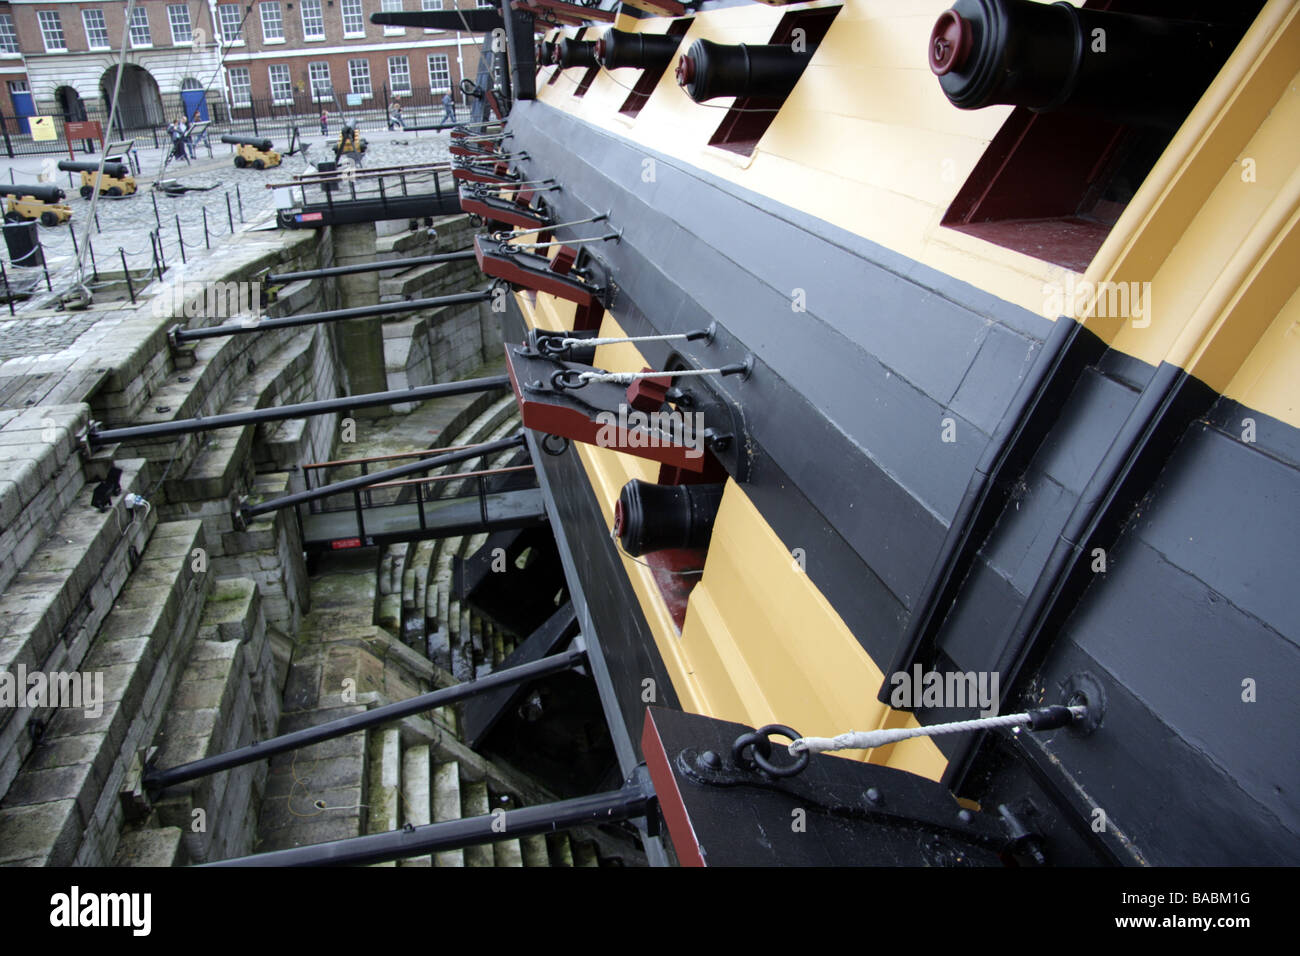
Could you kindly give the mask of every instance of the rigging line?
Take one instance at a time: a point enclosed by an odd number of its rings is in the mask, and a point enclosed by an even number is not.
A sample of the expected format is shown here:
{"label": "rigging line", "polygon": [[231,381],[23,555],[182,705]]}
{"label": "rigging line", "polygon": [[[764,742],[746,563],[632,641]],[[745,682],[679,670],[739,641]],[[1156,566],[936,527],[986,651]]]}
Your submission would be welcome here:
{"label": "rigging line", "polygon": [[790,744],[787,749],[793,755],[806,751],[821,752],[851,749],[869,749],[916,737],[927,737],[1008,727],[1017,728],[1025,725],[1031,730],[1055,729],[1088,716],[1088,707],[1085,703],[1066,706],[1058,705],[1038,708],[1026,712],[909,728],[888,729],[865,732],[849,732],[832,738],[814,737],[801,737]]}
{"label": "rigging line", "polygon": [[[127,46],[129,36],[130,22],[136,0],[128,0],[123,28],[121,47],[114,80],[113,98],[108,119],[108,128],[111,136],[120,101],[120,89],[122,76],[125,71]],[[86,229],[78,251],[76,284],[85,291],[84,282],[84,262],[86,253],[89,247],[91,225],[94,221],[95,213],[99,197],[99,189],[95,188],[92,194],[90,211],[86,219]],[[107,158],[107,149],[101,151],[96,183],[103,182],[104,169]]]}
{"label": "rigging line", "polygon": [[665,568],[659,568],[628,553],[623,547],[615,531],[611,529],[610,536],[616,548],[624,557],[657,573],[661,573],[682,576],[703,574],[704,569],[684,570],[673,570]]}

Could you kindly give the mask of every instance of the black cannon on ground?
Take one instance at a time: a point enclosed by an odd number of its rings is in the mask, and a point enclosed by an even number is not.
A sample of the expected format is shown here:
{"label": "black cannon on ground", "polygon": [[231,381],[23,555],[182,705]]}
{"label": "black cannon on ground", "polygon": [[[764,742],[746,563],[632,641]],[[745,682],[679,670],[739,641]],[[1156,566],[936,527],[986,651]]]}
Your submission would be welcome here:
{"label": "black cannon on ground", "polygon": [[220,137],[222,142],[236,146],[234,165],[238,168],[252,167],[256,169],[272,168],[281,164],[281,155],[273,149],[272,141],[268,138],[233,134],[225,134]]}
{"label": "black cannon on ground", "polygon": [[57,168],[64,171],[81,173],[80,196],[88,200],[96,189],[108,196],[115,197],[133,194],[137,191],[137,185],[129,167],[125,163],[115,162],[105,162],[102,175],[98,175],[100,165],[96,162],[60,160]]}
{"label": "black cannon on ground", "polygon": [[39,220],[43,225],[54,226],[70,220],[72,213],[71,207],[62,202],[66,195],[62,189],[51,183],[0,185],[0,194],[7,197],[5,220],[9,222]]}

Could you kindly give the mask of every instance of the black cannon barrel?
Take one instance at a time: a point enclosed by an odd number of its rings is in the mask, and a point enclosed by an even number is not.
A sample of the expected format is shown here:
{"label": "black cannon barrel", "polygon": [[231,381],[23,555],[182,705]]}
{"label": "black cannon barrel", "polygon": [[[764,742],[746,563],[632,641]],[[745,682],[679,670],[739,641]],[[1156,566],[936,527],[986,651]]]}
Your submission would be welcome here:
{"label": "black cannon barrel", "polygon": [[[63,171],[94,173],[99,171],[99,164],[95,162],[86,162],[66,160],[60,160],[57,167]],[[106,176],[122,179],[132,174],[126,164],[113,162],[105,162],[103,172]]]}
{"label": "black cannon barrel", "polygon": [[595,56],[606,69],[631,68],[664,70],[680,46],[681,37],[665,34],[634,33],[610,28],[595,44]]}
{"label": "black cannon barrel", "polygon": [[793,89],[812,55],[813,50],[796,51],[789,45],[725,45],[702,39],[694,41],[687,53],[680,58],[676,72],[677,81],[696,102],[727,96],[783,97]]}
{"label": "black cannon barrel", "polygon": [[595,55],[595,41],[581,41],[566,38],[560,41],[555,45],[552,61],[565,69],[577,66],[590,68],[598,65]]}
{"label": "black cannon barrel", "polygon": [[724,485],[717,484],[663,485],[633,479],[622,488],[615,510],[615,531],[628,555],[636,556],[671,548],[700,548],[708,545],[721,500]]}
{"label": "black cannon barrel", "polygon": [[553,63],[554,52],[556,44],[552,41],[538,39],[536,42],[536,59],[539,66],[549,65]]}
{"label": "black cannon barrel", "polygon": [[930,40],[927,59],[949,101],[963,109],[977,109],[996,104],[1019,105],[1038,112],[1059,111],[1093,116],[1119,123],[1176,130],[1230,54],[1244,30],[1239,24],[1179,20],[1078,8],[1066,3],[1043,4],[1026,0],[959,0],[936,21]]}
{"label": "black cannon barrel", "polygon": [[65,198],[65,192],[57,186],[49,183],[31,184],[18,183],[10,185],[0,185],[0,194],[9,196],[22,197],[31,197],[39,201],[49,203],[59,202]]}
{"label": "black cannon barrel", "polygon": [[252,136],[246,136],[234,134],[223,134],[221,137],[221,142],[236,145],[246,145],[262,151],[270,151],[273,147],[272,141],[268,138]]}

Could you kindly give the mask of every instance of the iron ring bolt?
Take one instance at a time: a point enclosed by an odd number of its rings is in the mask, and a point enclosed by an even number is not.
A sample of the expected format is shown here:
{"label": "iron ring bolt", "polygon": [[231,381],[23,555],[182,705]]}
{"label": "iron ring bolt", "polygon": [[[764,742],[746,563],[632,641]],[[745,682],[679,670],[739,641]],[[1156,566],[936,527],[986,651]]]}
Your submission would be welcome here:
{"label": "iron ring bolt", "polygon": [[757,730],[740,735],[733,744],[731,756],[734,764],[741,769],[752,770],[757,766],[755,759],[745,754],[746,749],[753,748],[756,753],[761,749],[770,755],[770,741]]}
{"label": "iron ring bolt", "polygon": [[583,372],[573,369],[560,369],[552,373],[550,381],[552,387],[558,391],[582,388],[588,383],[583,377]]}
{"label": "iron ring bolt", "polygon": [[[792,777],[802,772],[809,764],[809,755],[807,751],[801,752],[792,764],[781,766],[772,763],[767,758],[770,754],[770,745],[762,750],[755,748],[754,760],[763,771],[774,777]],[[788,726],[769,723],[756,732],[764,737],[765,742],[773,734],[786,737],[792,742],[799,739],[801,735]]]}

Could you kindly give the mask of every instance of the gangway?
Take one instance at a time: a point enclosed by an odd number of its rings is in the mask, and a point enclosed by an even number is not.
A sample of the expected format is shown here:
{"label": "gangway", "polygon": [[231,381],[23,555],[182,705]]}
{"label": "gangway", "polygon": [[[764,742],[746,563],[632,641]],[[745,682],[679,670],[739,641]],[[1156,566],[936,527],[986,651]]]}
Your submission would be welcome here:
{"label": "gangway", "polygon": [[[382,482],[304,501],[295,506],[301,528],[303,548],[310,552],[341,550],[539,525],[548,520],[533,464],[525,463],[501,467]],[[385,469],[390,465],[448,453],[470,451],[482,445],[467,445],[362,458],[306,464],[304,474],[308,490],[325,488],[334,480],[369,475],[372,466],[382,463]]]}

